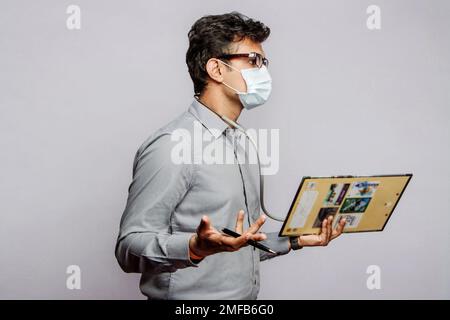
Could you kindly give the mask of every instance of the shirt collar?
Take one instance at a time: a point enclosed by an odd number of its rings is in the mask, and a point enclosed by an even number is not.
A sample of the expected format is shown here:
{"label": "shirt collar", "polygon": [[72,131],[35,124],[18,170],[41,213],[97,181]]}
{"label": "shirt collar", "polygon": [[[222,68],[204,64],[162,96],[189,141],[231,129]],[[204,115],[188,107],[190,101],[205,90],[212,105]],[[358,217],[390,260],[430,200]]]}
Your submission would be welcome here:
{"label": "shirt collar", "polygon": [[192,103],[187,110],[196,117],[203,125],[216,139],[221,136],[224,130],[228,128],[228,124],[223,121],[219,116],[203,104],[195,97]]}

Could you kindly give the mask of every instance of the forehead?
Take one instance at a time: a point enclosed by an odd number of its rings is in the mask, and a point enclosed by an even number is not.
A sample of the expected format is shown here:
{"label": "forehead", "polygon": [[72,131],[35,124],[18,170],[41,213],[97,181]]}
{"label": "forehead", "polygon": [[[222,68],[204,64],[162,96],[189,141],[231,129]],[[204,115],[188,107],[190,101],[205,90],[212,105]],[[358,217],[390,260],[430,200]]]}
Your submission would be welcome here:
{"label": "forehead", "polygon": [[264,50],[263,49],[261,43],[255,42],[248,38],[245,38],[240,41],[236,42],[233,43],[232,50],[233,53],[245,53],[254,52],[259,53],[264,56],[265,56]]}

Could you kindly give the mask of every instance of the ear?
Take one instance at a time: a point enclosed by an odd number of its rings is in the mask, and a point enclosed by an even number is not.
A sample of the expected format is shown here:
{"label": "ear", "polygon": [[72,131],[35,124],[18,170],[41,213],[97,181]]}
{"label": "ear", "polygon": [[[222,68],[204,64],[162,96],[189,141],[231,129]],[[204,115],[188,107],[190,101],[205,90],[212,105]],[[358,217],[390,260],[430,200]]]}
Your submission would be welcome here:
{"label": "ear", "polygon": [[223,68],[224,66],[218,60],[214,58],[211,58],[207,61],[206,66],[206,71],[211,79],[221,83],[223,80],[223,73],[224,69]]}

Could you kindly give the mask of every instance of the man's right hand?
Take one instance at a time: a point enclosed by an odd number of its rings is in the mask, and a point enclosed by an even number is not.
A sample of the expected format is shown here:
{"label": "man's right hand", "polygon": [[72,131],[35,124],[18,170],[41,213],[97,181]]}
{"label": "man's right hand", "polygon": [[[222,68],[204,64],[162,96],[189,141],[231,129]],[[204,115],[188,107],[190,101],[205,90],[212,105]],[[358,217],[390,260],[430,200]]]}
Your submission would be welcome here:
{"label": "man's right hand", "polygon": [[207,216],[203,216],[195,234],[190,238],[189,245],[189,249],[195,256],[202,257],[225,251],[230,252],[239,250],[239,249],[248,245],[247,241],[251,239],[257,241],[265,240],[267,237],[264,233],[259,233],[258,231],[264,223],[266,219],[266,215],[262,215],[243,233],[244,210],[240,210],[236,222],[235,231],[242,236],[235,238],[224,234],[220,232],[212,226],[208,217]]}

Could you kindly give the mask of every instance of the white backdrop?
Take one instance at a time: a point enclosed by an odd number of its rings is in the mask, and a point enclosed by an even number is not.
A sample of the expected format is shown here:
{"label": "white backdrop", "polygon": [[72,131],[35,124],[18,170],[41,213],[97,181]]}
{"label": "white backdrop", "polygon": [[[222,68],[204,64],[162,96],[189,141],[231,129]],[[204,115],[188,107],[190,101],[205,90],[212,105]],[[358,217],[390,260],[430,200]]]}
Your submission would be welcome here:
{"label": "white backdrop", "polygon": [[[148,135],[185,110],[191,102],[193,88],[185,63],[188,29],[202,15],[238,11],[262,21],[273,30],[264,48],[269,59],[274,88],[271,100],[262,108],[243,113],[240,122],[251,128],[280,128],[280,169],[277,175],[267,177],[266,196],[269,209],[282,215],[286,214],[302,175],[402,173],[412,172],[414,176],[384,232],[346,235],[325,248],[309,248],[262,263],[260,299],[359,298],[450,298],[450,239],[449,154],[450,96],[450,26],[448,1],[267,1],[103,1],[97,0],[43,1],[3,0],[0,12],[0,298],[114,299],[143,298],[138,289],[138,274],[123,274],[115,260],[114,247],[120,218],[125,205],[135,151]],[[82,284],[81,290],[67,290],[65,269],[70,265],[81,266]],[[81,8],[81,30],[68,30],[66,8],[73,3]],[[381,8],[381,30],[368,30],[366,8],[373,3]],[[381,271],[381,290],[369,290],[366,285],[369,265],[378,265]],[[279,231],[280,223],[268,222],[265,231]]]}

